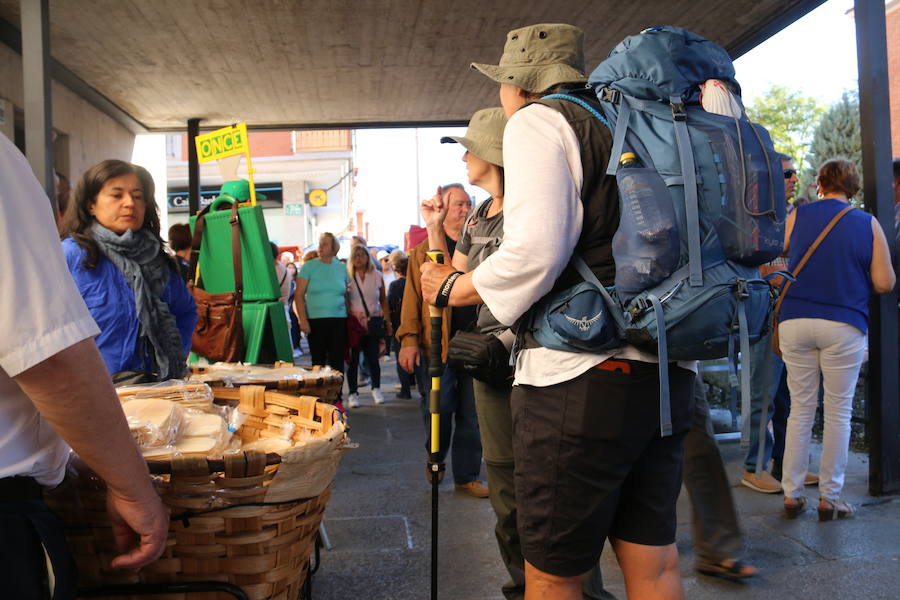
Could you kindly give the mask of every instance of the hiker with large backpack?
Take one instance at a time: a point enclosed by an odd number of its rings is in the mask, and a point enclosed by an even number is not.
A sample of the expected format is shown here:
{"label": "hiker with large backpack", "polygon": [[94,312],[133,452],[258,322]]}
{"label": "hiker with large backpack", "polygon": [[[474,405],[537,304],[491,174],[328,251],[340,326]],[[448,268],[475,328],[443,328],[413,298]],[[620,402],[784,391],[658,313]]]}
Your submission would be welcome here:
{"label": "hiker with large backpack", "polygon": [[[542,346],[520,326],[523,348],[518,351],[511,403],[519,534],[526,565],[526,598],[581,598],[581,576],[598,561],[607,536],[611,539],[631,597],[683,598],[675,544],[675,502],[681,486],[682,440],[691,423],[693,374],[686,364],[667,364],[671,435],[659,435],[659,371],[654,354],[616,343],[603,350],[570,352]],[[604,283],[612,285],[615,275],[611,241],[618,227],[619,203],[615,179],[604,172],[614,142],[609,128],[580,106],[564,100],[546,100],[526,106],[560,84],[584,81],[583,31],[569,25],[538,25],[510,31],[500,65],[473,65],[500,84],[500,101],[510,118],[504,137],[504,160],[506,180],[504,243],[471,273],[458,275],[442,265],[424,265],[422,283],[426,300],[442,305],[463,305],[483,301],[500,322],[511,326],[552,290],[565,290],[584,281],[570,260],[575,252]],[[575,320],[590,330],[602,318],[589,315]]]}
{"label": "hiker with large backpack", "polygon": [[430,266],[422,273],[425,298],[447,306],[484,301],[503,324],[518,322],[516,382],[512,397],[516,483],[528,597],[578,598],[578,578],[598,556],[608,535],[623,570],[629,595],[682,598],[674,539],[674,503],[680,487],[682,440],[690,423],[694,360],[742,355],[741,384],[744,408],[749,405],[749,346],[766,332],[772,293],[756,268],[781,253],[785,209],[776,153],[766,131],[746,120],[730,58],[722,48],[689,32],[673,27],[651,28],[620,43],[590,77],[591,90],[572,88],[559,95],[556,83],[578,80],[583,33],[569,25],[538,25],[509,32],[500,65],[472,65],[501,84],[500,99],[511,118],[504,139],[507,211],[504,245],[470,274],[460,275],[445,267]]}

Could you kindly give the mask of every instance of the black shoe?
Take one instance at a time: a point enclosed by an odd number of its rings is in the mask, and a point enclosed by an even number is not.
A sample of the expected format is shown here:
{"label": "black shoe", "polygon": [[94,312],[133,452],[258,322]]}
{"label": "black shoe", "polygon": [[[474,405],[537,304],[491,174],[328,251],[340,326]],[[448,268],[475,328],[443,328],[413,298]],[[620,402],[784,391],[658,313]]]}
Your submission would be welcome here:
{"label": "black shoe", "polygon": [[411,399],[412,397],[410,391],[401,391],[396,394],[396,398],[399,399]]}
{"label": "black shoe", "polygon": [[773,460],[773,465],[771,469],[770,473],[776,480],[781,481],[782,479],[782,461],[775,459],[777,460]]}

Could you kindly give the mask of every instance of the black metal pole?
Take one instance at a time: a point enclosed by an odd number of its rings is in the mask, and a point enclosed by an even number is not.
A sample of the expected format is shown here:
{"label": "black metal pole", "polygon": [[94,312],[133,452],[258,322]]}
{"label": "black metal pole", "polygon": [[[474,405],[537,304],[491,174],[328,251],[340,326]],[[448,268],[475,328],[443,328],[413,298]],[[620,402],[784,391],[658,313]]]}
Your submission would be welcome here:
{"label": "black metal pole", "polygon": [[[894,252],[894,220],[892,184],[891,144],[885,11],[884,0],[854,0],[860,93],[860,112],[865,203],[867,208],[875,215],[884,230],[893,256]],[[898,353],[898,296],[895,290],[875,297],[870,306],[868,400],[870,404],[871,418],[867,430],[870,456],[869,491],[873,496],[900,492],[900,381],[900,357]]]}
{"label": "black metal pole", "polygon": [[199,133],[199,128],[200,118],[192,118],[187,120],[188,171],[189,195],[189,215],[195,215],[200,209],[200,171],[195,139]]}
{"label": "black metal pole", "polygon": [[[443,371],[442,354],[442,338],[443,334],[442,309],[434,306],[429,306],[429,311],[431,334],[429,364],[429,374],[431,378],[431,385],[429,401],[429,411],[431,415],[431,441],[428,467],[431,473],[432,489],[431,591],[431,600],[438,600],[438,534],[439,512],[439,483],[445,466],[440,460],[440,407],[441,379]],[[441,265],[444,261],[444,253],[438,250],[429,250],[427,256],[433,262]]]}

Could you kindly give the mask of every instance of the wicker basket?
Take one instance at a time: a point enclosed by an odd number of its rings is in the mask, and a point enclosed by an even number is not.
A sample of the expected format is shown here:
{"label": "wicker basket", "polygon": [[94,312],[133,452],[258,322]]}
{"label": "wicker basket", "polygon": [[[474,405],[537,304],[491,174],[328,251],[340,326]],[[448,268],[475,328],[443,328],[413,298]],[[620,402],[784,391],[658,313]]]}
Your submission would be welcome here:
{"label": "wicker basket", "polygon": [[[295,600],[305,579],[310,554],[330,493],[330,485],[341,450],[339,440],[319,440],[319,455],[292,462],[290,452],[283,457],[252,450],[226,454],[223,460],[211,461],[201,457],[174,456],[171,460],[148,462],[152,473],[167,473],[155,476],[158,491],[172,514],[167,547],[162,557],[137,574],[109,569],[109,562],[116,553],[105,505],[105,486],[88,470],[79,468],[80,476],[47,495],[47,502],[66,522],[67,537],[79,568],[82,588],[131,583],[155,583],[201,581],[225,581],[241,587],[253,600]],[[158,595],[166,600],[230,600],[234,597],[221,592]],[[340,419],[335,408],[319,403],[313,408],[331,424]],[[304,481],[293,481],[313,469],[319,480],[311,487]],[[307,430],[319,438],[330,430],[322,425]],[[312,489],[311,498],[298,495]]]}

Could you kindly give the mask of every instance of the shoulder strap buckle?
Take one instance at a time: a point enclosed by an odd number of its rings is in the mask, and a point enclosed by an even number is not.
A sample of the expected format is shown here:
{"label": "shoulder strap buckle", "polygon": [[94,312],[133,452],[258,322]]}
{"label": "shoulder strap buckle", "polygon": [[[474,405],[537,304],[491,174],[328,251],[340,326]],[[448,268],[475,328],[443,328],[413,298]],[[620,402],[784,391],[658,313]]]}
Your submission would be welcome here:
{"label": "shoulder strap buckle", "polygon": [[621,93],[617,90],[610,88],[604,87],[601,91],[601,100],[603,101],[610,102],[614,104],[618,104],[621,100]]}
{"label": "shoulder strap buckle", "polygon": [[687,115],[685,107],[682,102],[671,102],[671,108],[674,121],[686,121]]}

